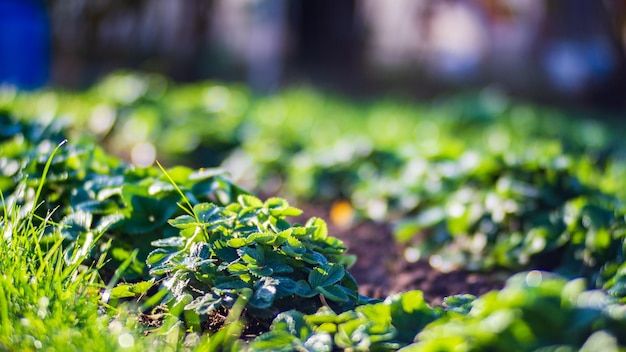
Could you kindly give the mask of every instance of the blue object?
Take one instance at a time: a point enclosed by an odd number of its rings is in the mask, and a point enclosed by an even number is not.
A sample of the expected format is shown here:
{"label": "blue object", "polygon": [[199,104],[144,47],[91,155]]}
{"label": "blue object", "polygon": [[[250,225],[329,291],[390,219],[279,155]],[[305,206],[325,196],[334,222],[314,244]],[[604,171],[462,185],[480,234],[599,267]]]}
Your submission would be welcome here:
{"label": "blue object", "polygon": [[50,37],[49,22],[44,1],[32,0],[0,0],[0,84],[6,83],[14,85],[21,89],[36,89],[46,84],[48,80],[50,60]]}

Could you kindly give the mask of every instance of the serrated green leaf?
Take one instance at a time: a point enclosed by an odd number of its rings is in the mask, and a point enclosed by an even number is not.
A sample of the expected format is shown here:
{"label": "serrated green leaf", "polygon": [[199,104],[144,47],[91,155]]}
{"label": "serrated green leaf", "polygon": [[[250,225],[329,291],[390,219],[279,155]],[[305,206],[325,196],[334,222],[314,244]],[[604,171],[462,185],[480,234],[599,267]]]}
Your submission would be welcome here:
{"label": "serrated green leaf", "polygon": [[291,278],[287,277],[277,276],[273,278],[278,281],[277,288],[277,297],[284,297],[296,293],[298,285],[298,283]]}
{"label": "serrated green leaf", "polygon": [[271,212],[273,210],[278,211],[286,209],[289,206],[287,201],[284,199],[276,197],[271,197],[266,200],[264,204],[264,207],[268,208]]}
{"label": "serrated green leaf", "polygon": [[272,245],[277,236],[277,234],[269,232],[266,232],[262,233],[254,233],[248,236],[248,240],[252,243],[252,242],[256,242],[266,244],[272,242]]}
{"label": "serrated green leaf", "polygon": [[318,293],[317,291],[313,290],[307,282],[303,280],[297,280],[297,285],[294,292],[299,296],[307,298],[313,297],[317,295]]}
{"label": "serrated green leaf", "polygon": [[124,186],[123,195],[128,207],[126,210],[127,216],[122,225],[124,230],[131,234],[145,233],[154,230],[166,223],[178,208],[177,203],[178,199],[178,195],[174,194],[169,194],[163,197],[158,198],[145,195],[146,191],[142,186]]}
{"label": "serrated green leaf", "polygon": [[146,293],[150,290],[154,284],[154,280],[151,280],[147,281],[142,281],[131,285],[131,292],[135,293],[139,295],[142,295]]}
{"label": "serrated green leaf", "polygon": [[277,292],[276,286],[279,284],[278,280],[272,278],[264,277],[256,284],[254,289],[254,293],[249,302],[250,306],[260,309],[265,309],[271,307]]}
{"label": "serrated green leaf", "polygon": [[274,272],[272,268],[264,265],[260,265],[254,264],[253,263],[248,265],[248,269],[250,273],[258,277],[267,277],[271,276]]}
{"label": "serrated green leaf", "polygon": [[132,284],[119,284],[112,289],[111,288],[110,295],[110,299],[117,299],[133,297],[137,296],[137,294],[136,293],[131,291]]}
{"label": "serrated green leaf", "polygon": [[246,207],[259,208],[263,207],[263,202],[258,198],[251,195],[240,195],[238,198],[238,203]]}
{"label": "serrated green leaf", "polygon": [[155,250],[151,252],[150,252],[146,260],[146,264],[149,266],[154,266],[164,262],[166,260],[177,252],[172,250],[168,250],[161,248],[159,248]]}
{"label": "serrated green leaf", "polygon": [[286,242],[292,236],[293,230],[292,228],[280,232],[279,233],[274,235],[274,238],[270,241],[266,242],[269,244],[273,246],[279,246]]}
{"label": "serrated green leaf", "polygon": [[227,243],[230,247],[235,248],[239,248],[244,246],[248,244],[248,239],[244,238],[232,238],[227,241]]}
{"label": "serrated green leaf", "polygon": [[227,267],[229,272],[234,275],[236,275],[249,272],[248,271],[248,268],[246,264],[240,263],[236,262],[238,263],[232,263]]}
{"label": "serrated green leaf", "polygon": [[213,222],[217,220],[220,209],[219,207],[213,204],[209,203],[201,203],[194,206],[193,211],[196,216],[201,223],[209,223]]}
{"label": "serrated green leaf", "polygon": [[210,313],[218,308],[222,306],[223,300],[220,296],[212,292],[208,293],[198,297],[194,300],[184,306],[184,310],[192,310],[196,311],[200,315],[205,315]]}
{"label": "serrated green leaf", "polygon": [[151,242],[151,245],[155,247],[172,247],[179,248],[184,247],[186,243],[186,239],[182,237],[169,237],[171,238],[166,238],[157,240]]}
{"label": "serrated green leaf", "polygon": [[293,207],[289,207],[281,211],[280,216],[287,217],[295,217],[299,216],[303,214],[303,212],[301,209]]}
{"label": "serrated green leaf", "polygon": [[338,302],[345,302],[349,300],[348,296],[340,287],[336,286],[328,286],[324,287],[318,286],[314,289],[316,290],[327,298],[333,301]]}
{"label": "serrated green leaf", "polygon": [[288,230],[291,228],[291,224],[287,221],[281,218],[272,218],[271,217],[270,222],[276,232],[279,232]]}
{"label": "serrated green leaf", "polygon": [[112,214],[104,216],[99,220],[95,229],[93,230],[97,233],[103,233],[110,229],[109,228],[113,227],[118,224],[119,224],[123,221],[124,217],[123,215],[119,213],[114,213],[116,214]]}
{"label": "serrated green leaf", "polygon": [[90,231],[93,217],[92,213],[84,212],[76,212],[68,215],[63,218],[60,223],[60,231],[61,235],[67,239],[71,240],[75,240],[86,233]]}
{"label": "serrated green leaf", "polygon": [[296,238],[291,236],[287,238],[287,242],[283,244],[282,249],[289,254],[291,253],[295,255],[296,256],[300,256],[306,253],[306,248],[302,242]]}
{"label": "serrated green leaf", "polygon": [[315,217],[308,220],[305,227],[315,228],[314,232],[312,235],[313,240],[320,241],[326,240],[328,237],[328,230],[326,222],[320,218]]}
{"label": "serrated green leaf", "polygon": [[332,285],[336,283],[341,280],[344,276],[345,272],[343,266],[337,264],[329,263],[324,265],[316,267],[310,272],[308,277],[308,281],[312,288],[324,287]]}
{"label": "serrated green leaf", "polygon": [[172,226],[180,229],[184,229],[197,226],[198,224],[195,218],[189,215],[182,215],[168,221],[168,223]]}
{"label": "serrated green leaf", "polygon": [[300,259],[310,264],[317,265],[325,265],[329,263],[328,259],[323,255],[315,251],[308,249],[307,249],[305,254],[302,255]]}

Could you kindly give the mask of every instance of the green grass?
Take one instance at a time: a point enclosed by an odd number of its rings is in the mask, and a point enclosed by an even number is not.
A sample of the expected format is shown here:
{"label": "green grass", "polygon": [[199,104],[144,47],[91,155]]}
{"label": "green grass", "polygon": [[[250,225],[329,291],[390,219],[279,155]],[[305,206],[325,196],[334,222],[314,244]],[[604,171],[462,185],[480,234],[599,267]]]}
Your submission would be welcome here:
{"label": "green grass", "polygon": [[0,244],[0,331],[0,350],[92,351],[143,350],[144,340],[139,339],[140,332],[135,320],[129,317],[128,312],[119,309],[114,316],[101,313],[100,291],[104,286],[98,272],[105,260],[104,254],[90,266],[83,265],[102,233],[94,233],[91,239],[64,249],[59,225],[52,222],[49,216],[41,219],[35,212],[39,196],[52,160],[52,155],[45,166],[41,183],[32,202],[18,205],[15,198],[5,199],[1,192],[2,210],[0,217],[0,230],[2,237]]}
{"label": "green grass", "polygon": [[[45,165],[39,186],[30,201],[25,201],[18,190],[6,199],[0,190],[0,307],[0,351],[144,351],[148,350],[173,351],[212,350],[233,351],[241,349],[242,343],[237,340],[244,325],[240,318],[244,303],[237,301],[222,330],[214,334],[197,335],[188,333],[179,319],[181,307],[166,308],[163,320],[157,328],[141,325],[139,318],[141,314],[138,302],[128,301],[108,300],[108,292],[115,286],[121,274],[129,264],[130,260],[120,265],[108,285],[101,279],[100,272],[107,260],[106,255],[111,243],[101,238],[106,229],[94,230],[81,241],[75,241],[69,246],[63,235],[63,225],[52,221],[52,210],[43,218],[36,214],[45,205],[38,201],[54,156],[63,142],[53,152]],[[152,312],[146,308],[146,314]]]}

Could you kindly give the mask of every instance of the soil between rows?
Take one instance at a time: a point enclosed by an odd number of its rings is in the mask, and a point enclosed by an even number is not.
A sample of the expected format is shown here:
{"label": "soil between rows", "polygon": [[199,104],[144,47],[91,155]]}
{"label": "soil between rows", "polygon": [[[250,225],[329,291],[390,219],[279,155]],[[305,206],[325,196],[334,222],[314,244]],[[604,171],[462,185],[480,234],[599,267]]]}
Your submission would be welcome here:
{"label": "soil between rows", "polygon": [[468,293],[478,296],[493,290],[502,288],[504,284],[503,278],[491,273],[478,273],[462,270],[444,273],[437,270],[424,260],[413,263],[407,262],[404,257],[404,248],[393,239],[390,226],[386,224],[380,224],[369,221],[364,221],[348,227],[338,226],[331,221],[329,208],[319,205],[297,204],[304,211],[303,215],[296,220],[302,221],[314,216],[325,219],[328,224],[329,234],[344,241],[344,245],[349,248],[347,254],[353,254],[357,256],[357,261],[349,270],[359,285],[359,293],[374,298],[384,298],[391,294],[417,289],[423,291],[426,301],[434,305],[442,304],[443,298],[451,295]]}

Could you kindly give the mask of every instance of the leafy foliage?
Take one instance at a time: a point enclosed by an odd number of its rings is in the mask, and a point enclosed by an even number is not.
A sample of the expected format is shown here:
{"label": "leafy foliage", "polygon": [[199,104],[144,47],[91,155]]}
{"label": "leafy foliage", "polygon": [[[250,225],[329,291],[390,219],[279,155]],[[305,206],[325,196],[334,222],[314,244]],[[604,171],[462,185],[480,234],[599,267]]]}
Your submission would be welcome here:
{"label": "leafy foliage", "polygon": [[210,203],[197,203],[189,213],[172,219],[169,223],[180,231],[180,235],[153,242],[157,249],[150,253],[147,259],[151,275],[164,276],[163,285],[170,293],[163,301],[189,302],[184,307],[204,318],[209,314],[221,308],[230,309],[236,298],[244,292],[249,292],[249,298],[245,306],[248,315],[259,321],[268,320],[281,312],[296,308],[304,312],[313,312],[325,303],[339,311],[351,309],[363,299],[358,296],[356,281],[344,268],[352,264],[354,258],[344,255],[345,248],[340,241],[328,235],[326,224],[320,218],[312,218],[305,225],[291,224],[284,218],[301,214],[300,210],[292,207],[282,198],[270,198],[264,202],[250,195],[240,195],[236,203],[223,207]]}
{"label": "leafy foliage", "polygon": [[[626,293],[624,214],[626,167],[621,131],[586,119],[575,121],[551,109],[513,102],[488,89],[476,97],[462,97],[415,105],[392,100],[354,106],[343,100],[304,90],[294,90],[270,97],[253,97],[240,87],[215,84],[175,85],[156,75],[116,74],[84,93],[50,91],[27,93],[0,90],[0,131],[0,188],[14,217],[24,219],[29,213],[37,234],[4,220],[2,248],[17,251],[18,238],[37,238],[37,244],[21,242],[24,248],[39,248],[11,269],[15,256],[3,253],[0,267],[9,274],[0,279],[1,348],[13,349],[15,340],[37,348],[25,336],[54,330],[31,330],[23,324],[10,331],[20,313],[32,317],[40,298],[23,278],[53,275],[42,287],[62,287],[71,296],[46,295],[64,303],[86,288],[71,281],[76,277],[96,283],[95,271],[84,269],[81,263],[103,263],[102,252],[109,248],[109,284],[102,288],[102,300],[81,296],[79,321],[111,322],[110,317],[134,316],[124,303],[131,298],[142,303],[142,313],[158,319],[158,327],[142,328],[155,339],[149,347],[188,348],[274,350],[511,350],[616,350],[625,344],[623,304]],[[536,268],[554,269],[568,278],[587,277],[589,286],[603,291],[585,291],[587,284],[533,271],[514,277],[504,290],[477,298],[465,295],[447,298],[443,307],[430,308],[417,290],[378,302],[358,295],[356,282],[346,270],[352,261],[339,241],[328,235],[324,221],[315,218],[302,225],[285,220],[300,213],[280,197],[261,201],[226,180],[222,171],[211,169],[196,171],[183,167],[161,170],[132,166],[92,145],[94,136],[116,154],[127,156],[138,146],[155,145],[160,157],[213,166],[221,164],[240,182],[267,195],[281,191],[298,198],[328,201],[344,198],[360,218],[396,223],[396,238],[410,246],[413,259],[426,258],[441,270],[503,268],[514,271]],[[245,319],[271,329],[246,346],[240,339]],[[210,318],[227,312],[222,330],[200,336]],[[64,146],[52,160],[47,157],[67,135],[75,142]],[[136,333],[136,327],[123,326],[112,334]],[[116,346],[114,337],[104,334],[102,346]],[[115,283],[151,275],[148,281]],[[44,120],[43,124],[15,121],[15,115],[23,121]],[[51,258],[54,265],[37,267]],[[151,270],[146,276],[144,258]]]}
{"label": "leafy foliage", "polygon": [[301,350],[314,351],[350,350],[357,351],[468,351],[501,350],[536,351],[542,348],[547,350],[588,351],[598,350],[619,351],[625,345],[626,319],[623,307],[601,291],[585,291],[585,283],[581,279],[569,281],[555,275],[538,271],[519,273],[510,279],[502,291],[493,291],[479,298],[463,295],[448,297],[443,306],[432,308],[425,304],[420,291],[412,291],[389,297],[383,302],[361,306],[338,315],[324,307],[314,314],[307,315],[297,311],[289,311],[276,316],[269,331],[250,342],[250,351],[272,350],[277,351]]}
{"label": "leafy foliage", "polygon": [[270,331],[260,336],[250,343],[250,351],[263,351],[267,350],[280,351],[302,350],[311,351],[332,351],[338,349],[360,351],[385,351],[396,350],[411,343],[414,336],[428,324],[440,317],[442,311],[432,309],[427,306],[420,291],[413,291],[391,296],[383,302],[363,305],[339,315],[325,307],[314,314],[306,315],[298,311],[293,310],[279,314],[272,323]]}
{"label": "leafy foliage", "polygon": [[[601,287],[624,259],[623,245],[626,233],[623,211],[617,199],[583,183],[564,167],[559,167],[555,159],[551,165],[527,161],[512,163],[497,159],[482,162],[475,169],[448,180],[455,188],[443,198],[430,200],[431,205],[419,214],[400,223],[395,232],[397,238],[402,241],[414,241],[414,245],[422,256],[437,255],[436,265],[443,270],[451,270],[462,266],[473,269],[507,268],[518,271],[527,268],[555,269],[571,277],[583,275],[589,277],[596,287]],[[414,240],[417,233],[422,234]]]}
{"label": "leafy foliage", "polygon": [[[37,124],[20,124],[5,116],[0,121],[0,130],[4,131],[0,144],[0,163],[4,165],[0,179],[1,191],[6,194],[8,202],[18,204],[26,211],[35,208],[37,195],[46,204],[58,204],[61,208],[54,210],[41,207],[36,209],[42,218],[49,215],[59,222],[62,229],[60,233],[67,241],[82,241],[102,228],[108,228],[105,237],[113,240],[113,247],[110,252],[116,263],[123,262],[136,247],[140,250],[139,259],[130,269],[136,276],[143,273],[143,261],[151,249],[150,242],[168,236],[167,220],[181,213],[176,203],[182,200],[179,193],[158,168],[137,168],[108,155],[102,149],[90,144],[71,144],[63,147],[51,162],[45,183],[41,177],[49,153],[62,139],[62,134],[51,126],[43,127]],[[228,204],[245,191],[227,181],[220,170],[209,169],[196,171],[183,167],[177,167],[169,170],[169,174],[185,196],[195,202],[208,201],[223,205]],[[50,241],[54,241],[52,232]]]}
{"label": "leafy foliage", "polygon": [[585,291],[585,284],[581,279],[568,281],[545,272],[533,271],[513,276],[502,291],[489,293],[471,303],[472,307],[466,315],[449,311],[440,319],[428,326],[416,336],[416,343],[402,351],[431,351],[454,350],[465,351],[488,350],[507,350],[514,346],[515,350],[524,351],[548,350],[583,351],[601,350],[606,351],[619,351],[626,344],[624,338],[626,331],[624,308],[604,293],[596,290]]}

